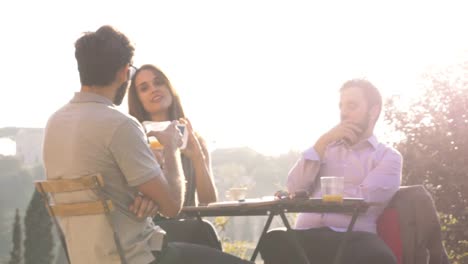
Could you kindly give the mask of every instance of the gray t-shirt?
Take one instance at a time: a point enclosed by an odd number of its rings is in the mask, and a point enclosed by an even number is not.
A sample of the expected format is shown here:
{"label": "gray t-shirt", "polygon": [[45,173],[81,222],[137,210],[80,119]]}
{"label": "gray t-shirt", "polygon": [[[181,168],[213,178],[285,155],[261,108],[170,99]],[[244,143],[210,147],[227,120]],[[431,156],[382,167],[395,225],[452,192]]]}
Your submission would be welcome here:
{"label": "gray t-shirt", "polygon": [[[161,244],[164,231],[154,226],[150,218],[139,220],[127,209],[137,194],[137,186],[155,177],[163,177],[162,172],[157,162],[147,144],[147,139],[142,127],[136,119],[117,110],[110,100],[94,93],[78,92],[71,101],[52,115],[49,120],[45,132],[43,151],[44,163],[48,179],[67,178],[74,178],[95,173],[101,173],[105,183],[104,190],[106,194],[113,202],[117,210],[113,211],[111,217],[119,235],[129,263],[139,263],[146,264],[154,260],[151,250],[158,250]],[[91,216],[65,217],[59,220],[66,237],[69,253],[73,263],[119,263],[119,257],[116,249],[111,230],[104,215]],[[74,192],[76,193],[56,195],[56,199],[65,202],[83,201],[95,199],[95,194],[91,192]]]}

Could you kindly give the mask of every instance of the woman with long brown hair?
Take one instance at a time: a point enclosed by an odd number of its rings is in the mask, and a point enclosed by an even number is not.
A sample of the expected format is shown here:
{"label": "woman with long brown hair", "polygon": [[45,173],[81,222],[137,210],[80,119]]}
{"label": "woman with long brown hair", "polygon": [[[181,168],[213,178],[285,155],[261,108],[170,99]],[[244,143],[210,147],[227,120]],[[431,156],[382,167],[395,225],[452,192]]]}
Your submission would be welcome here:
{"label": "woman with long brown hair", "polygon": [[[145,121],[154,121],[158,122],[178,120],[181,123],[186,125],[188,136],[187,146],[181,151],[183,168],[186,179],[186,190],[184,206],[192,206],[198,204],[207,204],[216,201],[217,197],[212,174],[211,163],[211,158],[204,139],[199,134],[194,131],[190,122],[186,117],[179,96],[164,73],[154,65],[147,64],[140,67],[134,75],[129,89],[128,98],[129,113],[137,119],[141,124]],[[213,246],[220,248],[219,242],[216,235],[216,243],[213,243],[214,238],[210,237],[210,241],[204,241],[203,234],[186,234],[180,235],[181,227],[178,225],[195,225],[189,221],[165,220],[157,217],[154,222],[167,231],[169,240],[190,240],[184,242],[199,243]],[[201,232],[207,228],[194,227],[194,232]],[[187,226],[183,226],[184,232],[187,233]]]}

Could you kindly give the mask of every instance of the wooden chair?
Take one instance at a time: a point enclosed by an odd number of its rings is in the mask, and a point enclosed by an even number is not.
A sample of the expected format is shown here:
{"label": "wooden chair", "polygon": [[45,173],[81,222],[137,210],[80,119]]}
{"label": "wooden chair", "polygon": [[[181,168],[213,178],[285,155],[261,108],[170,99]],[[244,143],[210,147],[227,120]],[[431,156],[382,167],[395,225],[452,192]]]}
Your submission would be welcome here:
{"label": "wooden chair", "polygon": [[[34,182],[37,190],[41,195],[51,218],[57,229],[59,235],[69,263],[71,263],[67,248],[66,241],[62,230],[58,222],[57,217],[68,217],[89,215],[104,214],[108,220],[109,224],[112,229],[116,246],[120,259],[123,264],[127,264],[120,240],[109,214],[114,208],[111,200],[105,199],[102,190],[104,182],[101,174],[97,173],[84,176],[74,179],[60,179],[36,181]],[[93,191],[98,199],[94,201],[79,202],[71,203],[59,203],[54,198],[54,194],[75,192],[80,191],[85,191],[87,190]]]}

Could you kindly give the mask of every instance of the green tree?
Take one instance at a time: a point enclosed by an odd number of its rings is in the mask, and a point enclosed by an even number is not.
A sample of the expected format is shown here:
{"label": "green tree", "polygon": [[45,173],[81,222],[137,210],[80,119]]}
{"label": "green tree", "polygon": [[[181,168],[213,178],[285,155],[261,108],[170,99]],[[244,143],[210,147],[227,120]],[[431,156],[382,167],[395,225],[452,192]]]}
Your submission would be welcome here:
{"label": "green tree", "polygon": [[25,230],[25,237],[24,246],[25,250],[24,259],[25,264],[47,264],[52,263],[53,259],[52,251],[54,247],[54,242],[52,232],[52,223],[44,204],[39,193],[36,190],[33,195],[27,210],[24,222]]}
{"label": "green tree", "polygon": [[402,136],[402,140],[396,143],[396,147],[402,154],[404,159],[403,176],[403,185],[423,184],[431,193],[434,198],[443,226],[445,246],[453,263],[468,263],[468,200],[468,185],[466,165],[468,161],[468,59],[464,63],[424,75],[425,84],[422,91],[422,95],[407,108],[401,107],[398,97],[388,101],[386,107],[385,120],[396,133]]}
{"label": "green tree", "polygon": [[15,218],[13,229],[13,236],[12,240],[13,244],[13,248],[11,252],[10,253],[10,259],[9,264],[18,264],[22,263],[22,246],[21,248],[22,238],[21,222],[20,218],[19,209],[16,209],[16,213]]}
{"label": "green tree", "polygon": [[13,223],[15,219],[15,210],[18,208],[22,213],[26,210],[33,190],[32,179],[33,176],[28,168],[24,168],[20,160],[13,156],[4,156],[0,155],[0,263],[7,263],[9,259],[9,255],[11,247],[12,234],[13,230],[10,223]]}

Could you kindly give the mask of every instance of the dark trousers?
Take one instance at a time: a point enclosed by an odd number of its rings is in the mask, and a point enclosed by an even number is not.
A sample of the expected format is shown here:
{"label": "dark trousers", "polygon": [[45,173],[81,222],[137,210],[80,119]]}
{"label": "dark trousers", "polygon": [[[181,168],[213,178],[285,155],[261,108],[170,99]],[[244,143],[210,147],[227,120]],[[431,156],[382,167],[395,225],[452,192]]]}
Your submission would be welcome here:
{"label": "dark trousers", "polygon": [[182,242],[207,246],[217,249],[222,251],[222,246],[217,234],[216,230],[212,223],[206,220],[199,221],[198,219],[185,219],[181,220],[175,219],[160,219],[154,223],[160,227],[167,232],[165,239],[168,243],[173,242]]}
{"label": "dark trousers", "polygon": [[[308,259],[311,264],[332,264],[344,232],[336,232],[328,228],[315,228],[306,230],[293,230],[289,231],[277,229],[269,231],[262,239],[260,246],[260,252],[265,264],[282,264],[289,263],[300,264],[304,262],[300,259],[298,250],[291,239],[295,239],[303,249]],[[386,245],[377,235],[367,232],[361,232],[357,231],[351,233],[348,241],[342,255],[342,263],[351,264],[396,264],[396,260],[392,252]]]}
{"label": "dark trousers", "polygon": [[187,243],[179,242],[170,242],[162,252],[158,253],[154,252],[156,259],[152,264],[223,264],[252,264],[252,262],[246,261],[218,250],[211,247]]}

